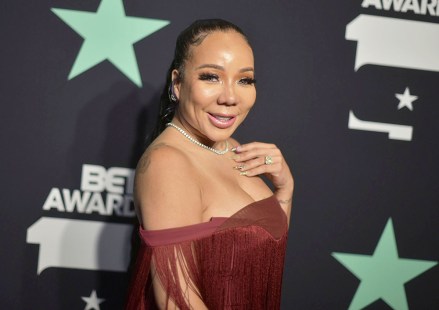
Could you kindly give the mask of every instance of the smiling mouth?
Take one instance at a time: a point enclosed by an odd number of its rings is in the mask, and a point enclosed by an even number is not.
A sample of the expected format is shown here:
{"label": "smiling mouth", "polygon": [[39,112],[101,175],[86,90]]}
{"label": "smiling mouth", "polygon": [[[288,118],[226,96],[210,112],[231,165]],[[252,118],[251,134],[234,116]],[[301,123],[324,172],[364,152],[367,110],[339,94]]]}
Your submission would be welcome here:
{"label": "smiling mouth", "polygon": [[236,119],[236,116],[234,115],[224,115],[214,114],[208,113],[209,118],[213,124],[214,125],[217,127],[225,129],[233,125]]}

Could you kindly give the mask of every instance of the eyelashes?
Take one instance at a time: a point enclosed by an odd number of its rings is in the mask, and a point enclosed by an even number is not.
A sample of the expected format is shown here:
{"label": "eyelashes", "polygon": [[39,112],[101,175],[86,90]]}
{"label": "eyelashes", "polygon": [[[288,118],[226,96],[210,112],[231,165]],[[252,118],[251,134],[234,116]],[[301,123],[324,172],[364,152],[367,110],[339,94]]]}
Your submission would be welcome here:
{"label": "eyelashes", "polygon": [[[200,73],[199,76],[199,80],[204,81],[213,82],[217,82],[221,80],[217,74],[209,73]],[[256,79],[249,77],[244,77],[238,80],[239,85],[240,84],[245,85],[253,85],[256,83]]]}
{"label": "eyelashes", "polygon": [[244,78],[239,81],[241,84],[248,85],[252,85],[256,84],[256,79],[252,78]]}
{"label": "eyelashes", "polygon": [[199,76],[199,80],[206,81],[210,81],[212,82],[219,81],[219,79],[218,75],[214,74],[206,73],[201,73]]}

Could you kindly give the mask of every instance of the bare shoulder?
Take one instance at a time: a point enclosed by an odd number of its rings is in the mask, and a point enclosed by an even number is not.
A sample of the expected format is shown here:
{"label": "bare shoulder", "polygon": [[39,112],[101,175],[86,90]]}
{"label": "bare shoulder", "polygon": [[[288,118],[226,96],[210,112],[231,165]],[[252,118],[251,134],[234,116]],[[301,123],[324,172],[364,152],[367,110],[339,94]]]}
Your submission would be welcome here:
{"label": "bare shoulder", "polygon": [[165,143],[161,142],[152,145],[146,149],[139,161],[136,170],[136,175],[142,175],[150,171],[150,166],[152,162],[153,164],[152,169],[156,169],[163,168],[164,165],[174,165],[179,166],[182,164],[188,164],[188,159],[186,155],[179,149]]}
{"label": "bare shoulder", "polygon": [[149,147],[145,152],[141,158],[136,169],[135,186],[135,199],[136,209],[141,223],[145,229],[159,229],[183,226],[197,223],[201,221],[202,215],[201,193],[197,178],[193,176],[192,164],[186,154],[177,148],[163,143],[157,143]]}

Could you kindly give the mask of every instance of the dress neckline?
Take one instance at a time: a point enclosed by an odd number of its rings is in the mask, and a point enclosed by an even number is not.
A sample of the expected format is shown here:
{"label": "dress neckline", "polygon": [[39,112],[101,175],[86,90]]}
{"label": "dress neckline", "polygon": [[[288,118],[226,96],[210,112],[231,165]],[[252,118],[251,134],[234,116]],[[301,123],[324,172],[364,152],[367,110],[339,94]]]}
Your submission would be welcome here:
{"label": "dress neckline", "polygon": [[[280,235],[287,226],[287,218],[276,197],[273,195],[267,198],[253,202],[245,206],[228,217],[212,217],[209,221],[188,225],[155,230],[144,230],[140,225],[139,232],[142,240],[148,245],[152,247],[179,243],[180,242],[198,240],[209,236],[216,232],[222,231],[234,227],[242,227],[252,225],[259,226],[267,231],[271,231],[270,235],[274,238]],[[285,225],[273,225],[278,219]]]}
{"label": "dress neckline", "polygon": [[[142,232],[152,233],[159,232],[167,232],[177,230],[185,229],[189,229],[206,226],[219,226],[216,224],[220,223],[221,224],[226,220],[233,217],[234,216],[238,213],[256,204],[264,202],[264,201],[273,199],[276,196],[272,195],[268,197],[263,199],[251,202],[235,212],[231,215],[227,217],[214,216],[212,217],[207,221],[193,224],[175,227],[161,229],[153,230],[145,230],[140,224],[139,230]],[[280,203],[277,203],[279,206],[280,207]]]}

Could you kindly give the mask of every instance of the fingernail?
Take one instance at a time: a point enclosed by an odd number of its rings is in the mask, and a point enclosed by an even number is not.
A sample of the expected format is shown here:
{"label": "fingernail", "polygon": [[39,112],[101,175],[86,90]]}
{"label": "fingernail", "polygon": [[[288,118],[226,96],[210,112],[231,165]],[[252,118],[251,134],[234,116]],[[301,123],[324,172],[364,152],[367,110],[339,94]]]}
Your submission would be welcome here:
{"label": "fingernail", "polygon": [[240,172],[240,175],[243,176],[247,176],[248,172],[247,174],[247,171]]}
{"label": "fingernail", "polygon": [[236,146],[238,147],[234,147],[230,150],[233,152],[240,152],[241,150],[241,146]]}
{"label": "fingernail", "polygon": [[240,158],[240,156],[238,155],[233,155],[231,158],[235,160]]}
{"label": "fingernail", "polygon": [[239,165],[232,167],[236,170],[243,170],[244,169],[244,165]]}

